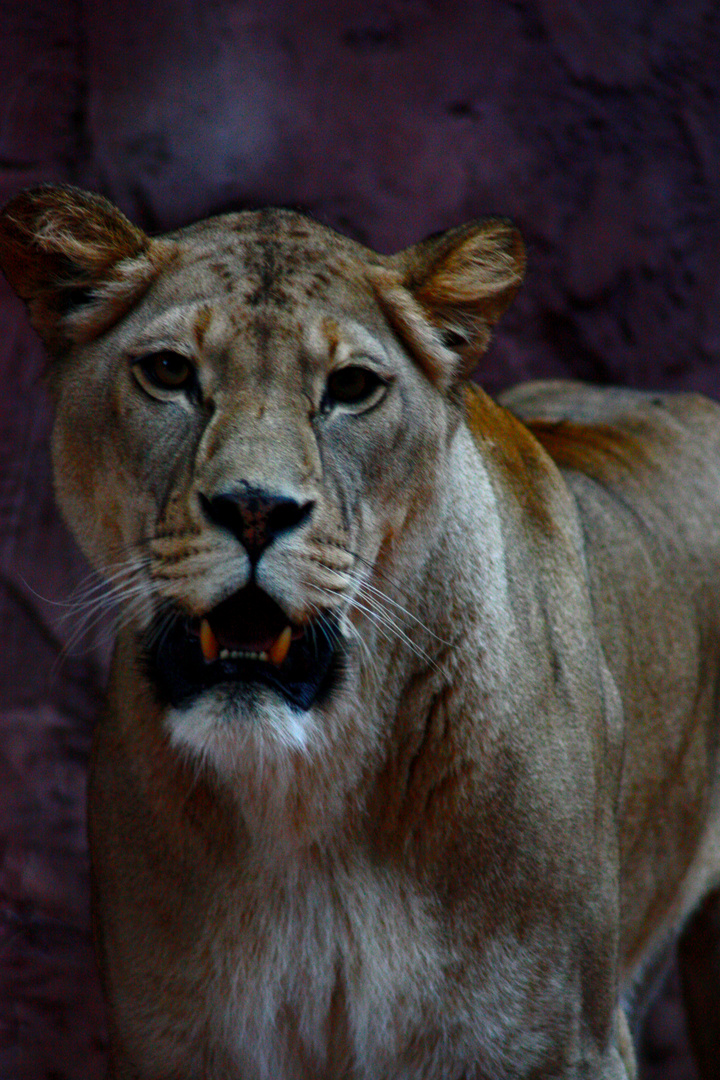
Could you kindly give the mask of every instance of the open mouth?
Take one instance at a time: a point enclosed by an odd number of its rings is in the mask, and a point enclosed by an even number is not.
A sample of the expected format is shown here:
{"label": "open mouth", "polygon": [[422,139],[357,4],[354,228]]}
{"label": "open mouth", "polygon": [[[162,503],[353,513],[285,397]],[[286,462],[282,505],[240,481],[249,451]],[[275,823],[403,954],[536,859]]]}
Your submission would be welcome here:
{"label": "open mouth", "polygon": [[340,652],[338,646],[337,624],[332,615],[326,615],[318,622],[301,625],[292,624],[280,607],[256,585],[251,584],[228,598],[200,619],[190,619],[179,613],[162,611],[148,632],[145,651],[148,669],[162,699],[174,707],[185,705],[209,689],[221,684],[244,686],[259,684],[275,689],[288,703],[304,711],[327,692],[339,670]]}

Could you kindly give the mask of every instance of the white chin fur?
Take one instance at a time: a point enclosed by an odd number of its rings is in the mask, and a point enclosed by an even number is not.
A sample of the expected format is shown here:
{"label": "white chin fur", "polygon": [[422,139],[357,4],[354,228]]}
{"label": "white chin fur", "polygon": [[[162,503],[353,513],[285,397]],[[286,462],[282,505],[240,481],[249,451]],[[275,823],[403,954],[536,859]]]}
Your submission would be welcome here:
{"label": "white chin fur", "polygon": [[201,696],[187,709],[169,709],[164,722],[172,744],[192,769],[212,782],[213,775],[236,801],[248,835],[258,850],[269,846],[276,852],[282,844],[293,850],[308,843],[327,842],[346,817],[347,804],[379,739],[381,728],[373,711],[358,713],[355,695],[347,692],[334,695],[332,708],[315,705],[305,712],[293,708],[267,687],[253,687],[244,700],[219,686]]}
{"label": "white chin fur", "polygon": [[318,733],[313,711],[297,711],[267,688],[254,688],[246,701],[237,701],[221,687],[216,687],[202,695],[187,708],[169,710],[165,720],[173,746],[201,765],[213,767],[225,780],[232,780],[249,769],[254,770],[265,765],[278,765],[289,756],[311,752],[311,744],[317,741]]}

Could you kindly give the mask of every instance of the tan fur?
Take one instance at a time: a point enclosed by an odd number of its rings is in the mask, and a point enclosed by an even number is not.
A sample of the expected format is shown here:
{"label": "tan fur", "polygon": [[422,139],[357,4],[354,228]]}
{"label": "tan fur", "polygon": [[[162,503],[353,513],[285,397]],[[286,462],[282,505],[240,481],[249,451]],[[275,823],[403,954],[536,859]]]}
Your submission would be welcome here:
{"label": "tan fur", "polygon": [[[90,782],[90,830],[98,949],[111,1015],[111,1078],[154,1080],[489,1080],[501,1077],[626,1078],[636,1072],[628,1024],[648,973],[699,903],[720,886],[720,830],[717,697],[720,652],[720,413],[709,401],[549,383],[520,388],[499,404],[464,381],[523,275],[519,234],[506,222],[473,223],[385,259],[291,212],[231,214],[150,242],[103,200],[64,188],[19,195],[0,220],[0,261],[54,355],[49,379],[58,410],[53,443],[58,502],[92,564],[106,575],[122,604],[108,709],[96,732]],[[300,629],[334,612],[344,668],[330,690],[303,711],[263,684],[237,697],[224,682],[181,705],[165,705],[144,659],[149,630],[167,605],[198,619],[247,585],[253,571],[244,545],[203,511],[211,499],[247,485],[278,492],[308,512],[269,544],[255,565],[256,582]],[[327,402],[334,372],[360,366],[383,380],[360,403]],[[143,357],[183,357],[197,374],[193,393],[153,382]]]}

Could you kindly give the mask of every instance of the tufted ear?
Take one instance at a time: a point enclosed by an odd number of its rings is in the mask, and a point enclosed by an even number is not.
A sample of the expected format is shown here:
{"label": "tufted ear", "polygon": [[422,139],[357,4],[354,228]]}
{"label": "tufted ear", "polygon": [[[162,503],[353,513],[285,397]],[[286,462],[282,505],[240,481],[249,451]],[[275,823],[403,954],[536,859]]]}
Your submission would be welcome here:
{"label": "tufted ear", "polygon": [[525,268],[525,249],[519,231],[510,223],[498,218],[469,223],[428,239],[386,261],[385,268],[371,273],[377,295],[388,317],[423,365],[430,377],[445,389],[456,380],[468,377],[490,342],[491,330],[513,298],[523,280]]}
{"label": "tufted ear", "polygon": [[28,306],[32,323],[53,355],[58,355],[100,333],[118,319],[145,290],[169,255],[169,244],[152,240],[103,197],[66,186],[46,186],[22,192],[9,202],[0,215],[0,266],[11,285]]}

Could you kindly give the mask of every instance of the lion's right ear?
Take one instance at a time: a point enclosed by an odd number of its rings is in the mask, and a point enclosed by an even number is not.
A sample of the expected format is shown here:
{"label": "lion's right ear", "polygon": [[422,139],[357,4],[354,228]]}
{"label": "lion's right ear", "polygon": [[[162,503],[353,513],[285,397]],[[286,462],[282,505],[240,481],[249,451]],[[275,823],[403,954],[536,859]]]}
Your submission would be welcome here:
{"label": "lion's right ear", "polygon": [[28,305],[32,323],[53,355],[58,355],[100,333],[118,319],[145,290],[169,256],[171,247],[166,241],[153,241],[103,197],[66,186],[45,186],[17,194],[0,214],[0,265],[11,286]]}

